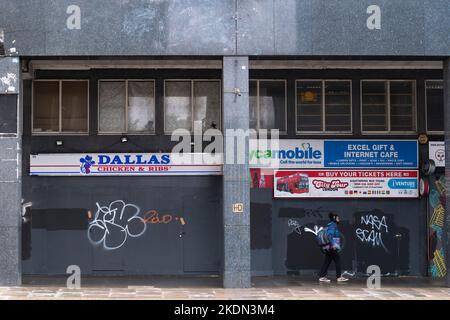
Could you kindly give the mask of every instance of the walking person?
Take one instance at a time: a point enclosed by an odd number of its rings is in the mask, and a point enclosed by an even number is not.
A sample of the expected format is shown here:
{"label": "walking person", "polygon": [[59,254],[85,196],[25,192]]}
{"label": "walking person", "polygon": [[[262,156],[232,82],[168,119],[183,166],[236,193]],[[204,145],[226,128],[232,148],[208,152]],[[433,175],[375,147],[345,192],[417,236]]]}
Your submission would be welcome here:
{"label": "walking person", "polygon": [[327,244],[322,247],[325,255],[325,259],[321,269],[319,273],[319,281],[321,282],[330,283],[330,281],[327,277],[328,269],[332,261],[335,263],[336,271],[337,282],[345,282],[349,279],[342,277],[341,272],[340,252],[341,248],[341,233],[339,232],[338,225],[340,221],[339,217],[336,213],[330,212],[329,217],[330,221],[324,231],[326,232]]}

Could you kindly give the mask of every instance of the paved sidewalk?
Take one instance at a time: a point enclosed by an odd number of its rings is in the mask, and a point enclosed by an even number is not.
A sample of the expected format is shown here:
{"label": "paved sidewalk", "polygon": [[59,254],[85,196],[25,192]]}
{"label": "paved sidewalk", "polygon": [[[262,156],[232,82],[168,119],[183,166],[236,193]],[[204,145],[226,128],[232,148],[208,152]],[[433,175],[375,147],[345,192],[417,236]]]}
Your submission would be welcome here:
{"label": "paved sidewalk", "polygon": [[285,277],[254,277],[252,283],[252,288],[246,289],[221,289],[221,279],[216,277],[91,277],[82,279],[82,290],[73,290],[65,288],[65,278],[61,277],[44,278],[38,277],[25,277],[23,287],[0,287],[0,300],[89,300],[121,299],[119,300],[158,300],[162,299],[179,300],[213,299],[228,300],[238,300],[242,299],[257,300],[271,299],[280,300],[325,300],[329,299],[354,300],[450,300],[450,288],[444,287],[444,282],[438,282],[425,278],[404,277],[400,278],[382,278],[382,289],[372,290],[366,288],[366,279],[362,278],[352,279],[349,283],[341,284],[334,282],[330,284],[319,284],[311,277],[283,276]]}

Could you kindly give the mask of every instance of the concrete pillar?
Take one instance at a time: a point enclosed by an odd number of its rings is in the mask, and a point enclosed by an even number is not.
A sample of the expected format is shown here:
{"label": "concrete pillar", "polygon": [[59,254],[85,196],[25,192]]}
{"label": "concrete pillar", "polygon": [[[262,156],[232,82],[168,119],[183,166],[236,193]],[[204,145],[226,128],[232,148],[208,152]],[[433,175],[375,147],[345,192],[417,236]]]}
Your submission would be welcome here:
{"label": "concrete pillar", "polygon": [[445,138],[446,160],[445,166],[446,186],[446,214],[444,223],[443,238],[443,242],[445,253],[447,275],[446,276],[446,281],[447,287],[450,287],[450,240],[450,172],[450,58],[447,58],[444,62],[444,70],[443,74],[444,86],[444,108],[445,130]]}
{"label": "concrete pillar", "polygon": [[[250,189],[248,155],[249,137],[241,134],[234,136],[235,130],[241,129],[247,134],[249,127],[249,82],[248,57],[224,57],[223,62],[223,121],[224,145],[223,205],[224,247],[223,282],[224,288],[247,288],[251,286],[250,257]],[[243,210],[239,210],[241,206]]]}
{"label": "concrete pillar", "polygon": [[20,74],[20,67],[19,58],[8,58],[0,58],[0,286],[16,286],[21,284],[21,252],[20,248],[21,212],[21,131],[20,113],[18,99],[20,84],[19,78]]}

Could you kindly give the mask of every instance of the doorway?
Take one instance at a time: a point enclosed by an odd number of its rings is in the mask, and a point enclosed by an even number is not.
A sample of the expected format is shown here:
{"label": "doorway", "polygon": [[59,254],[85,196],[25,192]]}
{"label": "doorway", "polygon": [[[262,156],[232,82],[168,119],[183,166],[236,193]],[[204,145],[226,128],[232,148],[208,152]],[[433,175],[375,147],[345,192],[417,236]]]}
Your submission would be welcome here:
{"label": "doorway", "polygon": [[184,273],[213,274],[218,274],[220,270],[222,258],[222,244],[223,240],[222,223],[222,214],[219,198],[206,198],[197,196],[183,198],[183,211],[185,214],[185,222],[180,235],[183,239],[183,267]]}

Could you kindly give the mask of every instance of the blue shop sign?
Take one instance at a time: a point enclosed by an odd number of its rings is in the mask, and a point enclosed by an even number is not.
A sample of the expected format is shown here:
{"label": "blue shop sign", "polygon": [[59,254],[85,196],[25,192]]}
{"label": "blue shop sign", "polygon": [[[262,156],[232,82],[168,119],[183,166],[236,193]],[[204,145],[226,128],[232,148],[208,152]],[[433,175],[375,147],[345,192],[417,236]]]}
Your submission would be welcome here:
{"label": "blue shop sign", "polygon": [[418,145],[416,140],[372,140],[368,141],[364,140],[324,140],[324,167],[329,168],[404,168],[413,169],[418,168]]}

